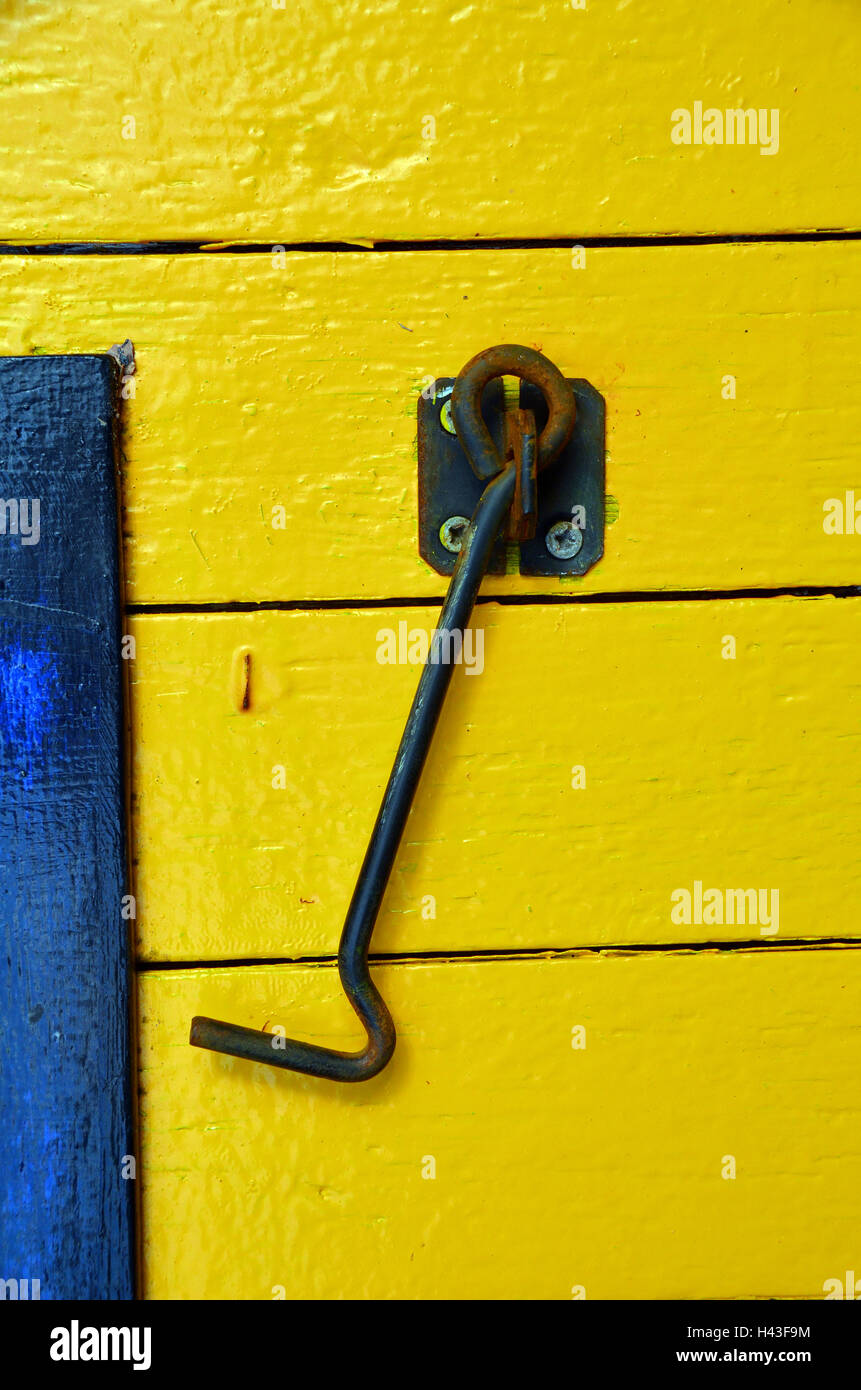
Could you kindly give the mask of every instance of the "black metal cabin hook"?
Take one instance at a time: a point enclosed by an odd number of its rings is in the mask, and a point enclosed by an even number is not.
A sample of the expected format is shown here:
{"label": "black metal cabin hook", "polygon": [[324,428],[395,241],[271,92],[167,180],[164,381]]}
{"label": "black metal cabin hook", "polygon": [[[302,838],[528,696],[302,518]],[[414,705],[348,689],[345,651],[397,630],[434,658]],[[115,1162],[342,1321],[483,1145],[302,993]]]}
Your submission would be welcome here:
{"label": "black metal cabin hook", "polygon": [[366,1046],[357,1053],[344,1052],[205,1017],[192,1019],[190,1041],[192,1045],[318,1077],[350,1082],[372,1078],[384,1068],[394,1052],[396,1036],[391,1014],[369,975],[368,959],[371,936],[453,670],[453,663],[445,659],[448,633],[466,630],[482,578],[514,499],[519,460],[502,460],[481,415],[482,390],[492,379],[506,375],[524,378],[541,389],[548,407],[548,422],[534,445],[536,467],[545,468],[569,440],[576,422],[573,389],[554,365],[534,349],[506,344],[478,354],[461,371],[452,394],[451,413],[457,436],[477,476],[489,479],[464,533],[462,545],[403,734],[344,923],[338,953],[339,974],[344,991],[367,1032]]}

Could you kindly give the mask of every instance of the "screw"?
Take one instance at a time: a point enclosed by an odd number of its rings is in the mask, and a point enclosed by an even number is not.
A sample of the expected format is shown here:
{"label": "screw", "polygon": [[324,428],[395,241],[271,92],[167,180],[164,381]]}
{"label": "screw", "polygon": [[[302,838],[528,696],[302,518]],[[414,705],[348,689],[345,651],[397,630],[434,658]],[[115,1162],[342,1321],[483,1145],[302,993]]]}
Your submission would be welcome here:
{"label": "screw", "polygon": [[455,435],[456,431],[451,416],[451,401],[450,397],[444,403],[440,411],[440,422],[444,430],[450,434]]}
{"label": "screw", "polygon": [[583,545],[583,532],[570,521],[559,521],[550,527],[547,533],[545,542],[548,552],[557,559],[567,560],[577,555]]}
{"label": "screw", "polygon": [[445,549],[452,553],[459,553],[462,547],[465,532],[469,524],[469,519],[462,516],[453,516],[446,520],[440,528],[439,534],[441,542]]}

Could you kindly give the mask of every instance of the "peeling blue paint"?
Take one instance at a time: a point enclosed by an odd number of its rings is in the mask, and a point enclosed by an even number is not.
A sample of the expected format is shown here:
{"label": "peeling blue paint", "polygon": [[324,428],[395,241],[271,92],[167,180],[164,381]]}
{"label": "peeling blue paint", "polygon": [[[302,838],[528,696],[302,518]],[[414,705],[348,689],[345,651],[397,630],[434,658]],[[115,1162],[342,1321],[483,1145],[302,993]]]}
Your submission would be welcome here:
{"label": "peeling blue paint", "polygon": [[0,748],[7,763],[19,768],[31,786],[35,769],[42,758],[46,733],[50,725],[56,696],[57,680],[56,662],[47,652],[31,650],[19,640],[0,645]]}

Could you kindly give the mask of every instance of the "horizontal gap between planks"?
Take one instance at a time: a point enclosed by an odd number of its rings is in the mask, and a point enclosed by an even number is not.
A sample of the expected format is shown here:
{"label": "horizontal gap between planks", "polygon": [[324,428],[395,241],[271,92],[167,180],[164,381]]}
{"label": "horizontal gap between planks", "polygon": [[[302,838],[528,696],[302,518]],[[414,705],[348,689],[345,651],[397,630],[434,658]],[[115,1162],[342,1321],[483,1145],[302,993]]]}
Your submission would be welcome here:
{"label": "horizontal gap between planks", "polygon": [[[708,952],[755,952],[798,950],[813,950],[827,948],[861,949],[861,938],[788,938],[779,942],[754,938],[740,941],[714,941],[671,943],[651,943],[560,948],[537,947],[516,949],[382,953],[369,955],[371,966],[439,962],[456,964],[484,961],[541,960],[601,955],[615,958],[642,955],[686,954]],[[243,957],[232,959],[155,961],[137,961],[135,968],[140,974],[164,971],[261,967],[288,965],[333,968],[337,963],[337,955],[288,957]]]}
{"label": "horizontal gap between planks", "polygon": [[[529,606],[730,600],[783,597],[817,598],[826,597],[851,598],[861,596],[861,585],[848,586],[782,586],[763,588],[708,590],[651,590],[614,593],[526,595],[478,595],[477,604],[499,604],[503,606]],[[441,607],[444,600],[439,596],[398,597],[207,602],[195,603],[129,603],[124,608],[128,615],[170,615],[218,613],[246,613],[266,611],[302,611]]]}
{"label": "horizontal gap between planks", "polygon": [[254,254],[271,253],[274,246],[289,252],[334,252],[362,254],[460,250],[523,250],[570,249],[575,246],[595,249],[828,242],[861,240],[860,230],[818,229],[805,231],[727,234],[712,233],[621,237],[492,238],[472,239],[369,240],[368,244],[345,241],[259,242],[204,240],[172,240],[135,242],[97,241],[33,243],[0,242],[0,255],[63,255],[106,256],[117,255]]}

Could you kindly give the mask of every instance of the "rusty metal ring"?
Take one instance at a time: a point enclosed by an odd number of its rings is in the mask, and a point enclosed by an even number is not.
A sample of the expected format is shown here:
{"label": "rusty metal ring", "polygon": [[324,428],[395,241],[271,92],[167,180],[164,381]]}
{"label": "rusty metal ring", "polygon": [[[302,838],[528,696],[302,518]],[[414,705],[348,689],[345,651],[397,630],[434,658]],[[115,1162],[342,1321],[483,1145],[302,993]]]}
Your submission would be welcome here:
{"label": "rusty metal ring", "polygon": [[513,344],[495,346],[476,355],[464,366],[455,382],[451,400],[451,415],[458,438],[476,475],[487,480],[502,471],[505,465],[492,439],[481,412],[482,393],[490,380],[507,375],[525,379],[542,391],[548,408],[548,420],[538,440],[537,453],[537,470],[545,468],[568,442],[573,431],[576,417],[576,405],[571,387],[556,366],[536,350]]}

